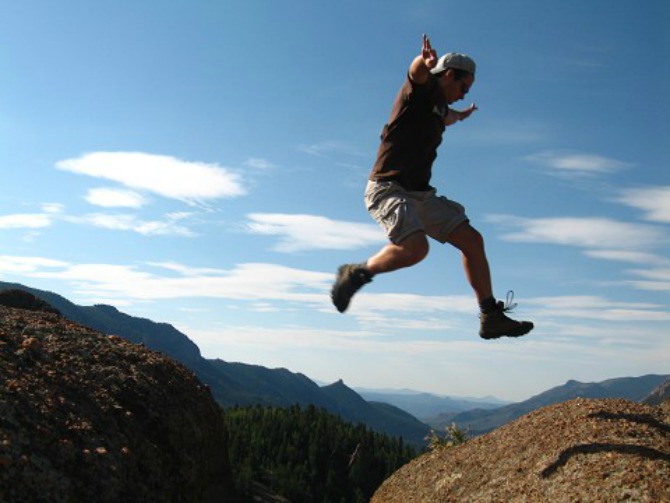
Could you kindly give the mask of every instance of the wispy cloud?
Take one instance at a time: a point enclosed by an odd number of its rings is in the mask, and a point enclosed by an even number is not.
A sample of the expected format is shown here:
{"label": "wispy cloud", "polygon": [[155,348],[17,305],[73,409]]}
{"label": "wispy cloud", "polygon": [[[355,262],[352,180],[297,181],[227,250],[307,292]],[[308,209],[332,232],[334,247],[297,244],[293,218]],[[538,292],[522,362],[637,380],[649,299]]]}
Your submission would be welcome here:
{"label": "wispy cloud", "polygon": [[68,267],[68,262],[43,257],[27,256],[14,256],[4,255],[0,257],[0,272],[7,274],[16,273],[26,273],[30,276],[35,273],[47,271],[61,269]]}
{"label": "wispy cloud", "polygon": [[590,177],[614,172],[630,166],[630,164],[622,161],[595,154],[580,152],[544,151],[526,156],[525,160],[541,166],[546,169],[547,174],[570,178],[585,177]]}
{"label": "wispy cloud", "polygon": [[659,187],[636,188],[623,190],[621,195],[617,199],[619,202],[644,211],[646,220],[664,223],[670,223],[670,186],[657,186]]}
{"label": "wispy cloud", "polygon": [[336,140],[326,140],[308,145],[304,144],[298,145],[298,150],[304,153],[314,156],[327,159],[331,159],[339,157],[343,155],[360,157],[368,154],[345,142]]}
{"label": "wispy cloud", "polygon": [[619,322],[670,321],[670,313],[662,305],[650,303],[614,301],[600,296],[587,295],[561,296],[526,299],[528,305],[535,306],[534,311],[537,316],[554,318],[562,320],[571,319],[610,321]]}
{"label": "wispy cloud", "polygon": [[190,217],[191,213],[177,212],[165,215],[162,220],[150,219],[143,219],[133,214],[113,214],[95,213],[77,216],[67,214],[60,205],[47,205],[42,213],[33,213],[0,215],[0,230],[35,230],[50,227],[56,222],[67,223],[77,225],[85,225],[110,230],[135,232],[146,236],[167,235],[188,237],[196,235],[193,231],[180,222]]}
{"label": "wispy cloud", "polygon": [[0,230],[5,229],[35,229],[49,227],[52,223],[53,217],[47,213],[24,213],[22,214],[0,215]]}
{"label": "wispy cloud", "polygon": [[244,163],[245,167],[260,171],[266,171],[274,169],[278,166],[264,158],[248,158]]}
{"label": "wispy cloud", "polygon": [[74,217],[67,217],[66,220],[72,223],[88,225],[95,227],[109,230],[126,231],[134,232],[146,236],[153,236],[164,235],[190,237],[196,235],[193,231],[178,222],[182,219],[179,213],[175,216],[167,215],[164,220],[146,220],[130,214],[108,214],[96,213],[87,215]]}
{"label": "wispy cloud", "polygon": [[[0,256],[0,275],[18,273],[25,277],[64,281],[70,284],[77,294],[90,300],[103,299],[107,302],[200,298],[223,299],[249,302],[248,307],[255,309],[261,305],[265,311],[289,303],[306,305],[311,310],[340,316],[331,304],[329,292],[334,276],[333,272],[325,273],[267,263],[246,263],[238,264],[229,269],[194,267],[176,262],[148,262],[135,264],[75,263],[30,256]],[[445,314],[467,314],[469,320],[476,320],[477,307],[473,296],[430,296],[364,292],[357,296],[348,313],[364,327],[394,329],[414,327],[445,329]]]}
{"label": "wispy cloud", "polygon": [[[276,302],[296,302],[336,314],[330,303],[328,292],[333,280],[332,274],[265,263],[242,263],[229,269],[194,267],[175,262],[151,262],[136,264],[82,263],[77,264],[36,256],[6,256],[0,256],[0,275],[19,273],[28,278],[56,279],[72,283],[78,294],[91,298],[151,300],[190,298],[206,298],[248,301],[270,307]],[[476,319],[477,307],[472,295],[436,296],[363,292],[357,295],[348,313],[363,325],[377,330],[381,327],[409,328],[418,319],[423,328],[445,328],[444,314],[467,316],[467,320]],[[670,319],[670,314],[659,304],[610,300],[604,297],[583,295],[579,296],[561,296],[523,299],[523,304],[542,316],[557,316],[563,318],[631,321],[636,320],[659,321]],[[670,270],[665,269],[663,280],[670,281]],[[390,312],[393,323],[387,323]]]}
{"label": "wispy cloud", "polygon": [[55,163],[58,169],[116,182],[134,190],[150,192],[164,197],[180,200],[191,204],[206,200],[239,196],[245,194],[241,178],[237,173],[216,164],[185,161],[173,157],[136,152],[95,152],[85,154],[77,158],[66,159]]}
{"label": "wispy cloud", "polygon": [[71,283],[79,295],[94,299],[153,300],[201,297],[253,301],[307,302],[313,304],[322,304],[329,301],[326,293],[333,275],[264,263],[250,263],[237,265],[231,269],[194,268],[174,263],[154,263],[127,265],[96,263],[75,264],[38,257],[0,256],[0,274],[19,271],[26,277],[62,280]]}
{"label": "wispy cloud", "polygon": [[629,283],[636,288],[641,290],[658,291],[670,291],[670,267],[654,267],[656,268],[642,269],[633,269],[626,271],[640,278]]}
{"label": "wispy cloud", "polygon": [[502,238],[511,241],[555,244],[580,247],[598,250],[617,250],[638,251],[652,249],[668,241],[666,235],[660,228],[649,225],[623,222],[603,217],[585,217],[525,218],[506,215],[493,215],[486,217],[489,221],[498,223],[515,230],[503,234]]}
{"label": "wispy cloud", "polygon": [[285,252],[292,252],[315,249],[333,249],[342,250],[359,248],[382,243],[386,240],[379,227],[373,224],[368,224],[333,220],[322,216],[294,214],[276,214],[255,213],[247,215],[249,222],[246,226],[250,233],[263,235],[276,236],[280,238],[275,250]]}
{"label": "wispy cloud", "polygon": [[109,188],[97,188],[95,189],[90,189],[85,197],[86,201],[90,204],[97,206],[109,208],[112,207],[117,207],[140,208],[146,204],[146,199],[140,194],[134,191]]}
{"label": "wispy cloud", "polygon": [[[333,140],[326,140],[307,145],[305,144],[298,145],[297,149],[301,152],[318,158],[321,160],[330,162],[339,167],[344,168],[358,175],[366,173],[369,168],[367,165],[370,161],[371,152],[364,150],[352,144],[343,141]],[[345,178],[343,183],[347,184],[347,179]]]}
{"label": "wispy cloud", "polygon": [[600,250],[586,250],[585,254],[593,258],[624,262],[639,264],[665,264],[670,262],[669,258],[659,255],[642,251],[624,250],[598,249]]}
{"label": "wispy cloud", "polygon": [[642,268],[629,269],[622,271],[639,279],[624,282],[640,290],[670,291],[670,280],[667,273],[670,260],[660,252],[667,246],[670,240],[662,227],[645,224],[621,222],[611,219],[598,217],[584,218],[546,218],[534,219],[517,217],[506,215],[492,215],[486,219],[514,229],[500,236],[505,240],[523,242],[552,244],[582,248],[585,255],[592,258],[634,264]]}
{"label": "wispy cloud", "polygon": [[463,317],[457,315],[464,315],[470,330],[476,324],[478,309],[474,296],[470,295],[456,296],[439,296],[387,293],[368,293],[364,292],[357,295],[347,313],[356,318],[362,327],[366,327],[370,330],[377,332],[381,330],[394,332],[406,330],[453,332],[459,328],[463,328]]}
{"label": "wispy cloud", "polygon": [[670,257],[657,254],[624,250],[586,250],[585,254],[593,258],[624,262],[643,266],[644,268],[625,269],[626,273],[632,275],[635,279],[623,282],[638,290],[659,291],[670,291]]}
{"label": "wispy cloud", "polygon": [[497,122],[494,121],[483,123],[478,122],[476,126],[468,127],[467,132],[460,137],[458,142],[481,145],[522,145],[535,144],[548,136],[547,127],[542,124],[531,121],[521,122],[517,121],[511,122],[502,120]]}

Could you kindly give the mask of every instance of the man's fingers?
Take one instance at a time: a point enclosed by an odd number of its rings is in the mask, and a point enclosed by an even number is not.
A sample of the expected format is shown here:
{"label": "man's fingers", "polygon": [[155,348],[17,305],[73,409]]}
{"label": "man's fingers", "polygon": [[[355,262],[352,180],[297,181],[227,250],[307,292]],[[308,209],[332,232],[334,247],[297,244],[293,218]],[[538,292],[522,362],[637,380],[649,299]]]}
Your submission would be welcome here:
{"label": "man's fingers", "polygon": [[427,35],[425,34],[423,34],[423,42],[424,50],[428,50],[429,51],[431,50],[431,46],[430,41]]}

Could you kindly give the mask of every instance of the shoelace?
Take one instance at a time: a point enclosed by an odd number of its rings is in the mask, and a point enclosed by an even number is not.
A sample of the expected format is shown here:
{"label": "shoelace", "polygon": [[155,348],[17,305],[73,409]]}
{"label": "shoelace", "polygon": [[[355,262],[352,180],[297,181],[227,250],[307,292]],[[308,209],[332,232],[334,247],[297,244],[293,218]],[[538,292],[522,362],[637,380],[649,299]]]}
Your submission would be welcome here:
{"label": "shoelace", "polygon": [[505,303],[503,307],[503,312],[511,312],[515,307],[516,309],[517,303],[513,303],[514,297],[514,291],[510,289],[507,293],[506,299]]}

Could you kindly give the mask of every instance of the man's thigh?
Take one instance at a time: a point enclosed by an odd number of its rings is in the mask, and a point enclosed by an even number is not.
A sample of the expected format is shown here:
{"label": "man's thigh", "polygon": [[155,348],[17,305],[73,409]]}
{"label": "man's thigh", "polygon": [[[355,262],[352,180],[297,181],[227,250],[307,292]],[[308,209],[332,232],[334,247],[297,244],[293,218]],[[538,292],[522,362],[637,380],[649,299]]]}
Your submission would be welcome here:
{"label": "man's thigh", "polygon": [[390,241],[396,244],[401,243],[409,236],[418,232],[427,232],[417,206],[417,201],[402,186],[395,182],[380,182],[370,181],[367,186],[365,196],[366,207],[373,218],[385,231]]}
{"label": "man's thigh", "polygon": [[450,235],[464,223],[469,221],[464,208],[460,203],[450,200],[443,196],[438,196],[434,190],[427,193],[421,193],[421,197],[417,198],[416,206],[427,235],[441,243],[445,243],[449,241]]}

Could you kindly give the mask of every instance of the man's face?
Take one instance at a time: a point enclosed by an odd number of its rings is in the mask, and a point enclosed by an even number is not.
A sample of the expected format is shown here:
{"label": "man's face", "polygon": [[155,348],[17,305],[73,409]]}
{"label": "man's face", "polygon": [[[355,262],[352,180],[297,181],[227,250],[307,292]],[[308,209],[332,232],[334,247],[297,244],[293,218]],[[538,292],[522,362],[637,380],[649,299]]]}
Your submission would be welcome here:
{"label": "man's face", "polygon": [[473,75],[468,74],[457,80],[454,70],[448,70],[439,78],[439,83],[445,98],[448,104],[451,104],[464,98],[473,84],[475,79]]}

